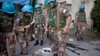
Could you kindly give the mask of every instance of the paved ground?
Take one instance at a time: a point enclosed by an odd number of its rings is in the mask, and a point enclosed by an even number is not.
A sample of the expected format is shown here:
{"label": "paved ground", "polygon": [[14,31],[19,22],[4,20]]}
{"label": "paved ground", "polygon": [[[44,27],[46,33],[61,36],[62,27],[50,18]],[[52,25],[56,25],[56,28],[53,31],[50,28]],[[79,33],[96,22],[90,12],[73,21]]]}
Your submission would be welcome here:
{"label": "paved ground", "polygon": [[[84,39],[84,41],[77,41],[75,37],[76,36],[69,36],[66,38],[66,42],[69,43],[78,45],[78,47],[80,47],[88,50],[89,51],[77,49],[67,46],[68,48],[75,51],[76,52],[80,53],[80,55],[78,55],[75,53],[67,49],[66,50],[66,54],[69,56],[100,56],[100,40],[96,39],[93,38],[89,36],[85,36]],[[48,40],[45,38],[44,41],[44,45],[42,46],[37,45],[39,46],[33,46],[34,42],[34,41],[29,42],[28,53],[29,55],[27,56],[32,56],[32,54],[33,54],[37,51],[42,50],[44,48],[50,48]],[[77,0],[73,0],[72,3],[73,3],[72,6],[72,11],[71,11],[73,19],[74,19],[74,16],[77,11],[78,11],[80,3],[80,0],[75,1]],[[91,20],[89,20],[89,17],[88,19],[89,15],[90,9],[87,8],[92,8],[93,4],[93,2],[88,3],[85,4],[86,6],[87,18],[88,20],[87,20],[89,24]],[[16,55],[19,56],[20,56],[20,50],[21,52],[19,45],[17,41],[16,46]],[[52,52],[50,53],[43,53],[39,56],[52,56]],[[73,41],[70,40],[74,39],[73,40]]]}
{"label": "paved ground", "polygon": [[[66,41],[67,43],[76,44],[78,48],[79,47],[87,50],[81,50],[81,49],[73,48],[73,47],[67,46],[67,48],[69,48],[69,49],[66,49],[66,53],[68,56],[100,56],[100,40],[97,39],[93,39],[93,38],[86,35],[84,38],[84,41],[78,41],[76,40],[75,36],[73,36],[71,37],[71,36],[67,36]],[[43,48],[50,48],[49,42],[46,37],[44,38],[44,45],[43,46],[38,45],[38,46],[33,46],[33,45],[35,41],[31,41],[29,42],[28,53],[29,55],[28,56],[32,56],[35,52],[40,51],[39,53],[41,53],[41,55],[40,56],[52,56],[52,52],[49,53],[43,53],[43,52],[41,52],[41,51]],[[16,54],[17,56],[22,56],[20,55],[20,52],[21,51],[18,42],[16,43]],[[76,54],[75,52],[79,53],[80,55]],[[74,34],[72,32],[69,33]],[[75,52],[72,51],[71,50],[74,50]],[[69,49],[71,49],[70,51]],[[88,51],[87,51],[88,50]]]}

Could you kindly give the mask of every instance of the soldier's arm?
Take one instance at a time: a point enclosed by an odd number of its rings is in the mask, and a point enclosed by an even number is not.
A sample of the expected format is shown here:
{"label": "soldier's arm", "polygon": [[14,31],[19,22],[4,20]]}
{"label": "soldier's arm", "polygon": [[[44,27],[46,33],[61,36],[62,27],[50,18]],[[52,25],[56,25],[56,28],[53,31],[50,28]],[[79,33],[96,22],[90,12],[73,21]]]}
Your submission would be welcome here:
{"label": "soldier's arm", "polygon": [[57,27],[59,30],[60,26],[60,6],[58,6],[57,9]]}
{"label": "soldier's arm", "polygon": [[76,13],[75,18],[75,27],[77,27],[77,23],[78,13]]}
{"label": "soldier's arm", "polygon": [[32,23],[27,24],[29,25],[24,26],[24,28],[29,28],[35,23],[34,16],[31,22]]}
{"label": "soldier's arm", "polygon": [[66,18],[66,26],[64,27],[68,28],[69,28],[69,27],[71,23],[72,17],[70,13],[67,13],[65,14]]}
{"label": "soldier's arm", "polygon": [[43,12],[45,19],[45,28],[49,27],[48,26],[48,17],[47,10],[46,8]]}
{"label": "soldier's arm", "polygon": [[13,31],[14,31],[17,25],[17,18],[15,14],[13,22]]}

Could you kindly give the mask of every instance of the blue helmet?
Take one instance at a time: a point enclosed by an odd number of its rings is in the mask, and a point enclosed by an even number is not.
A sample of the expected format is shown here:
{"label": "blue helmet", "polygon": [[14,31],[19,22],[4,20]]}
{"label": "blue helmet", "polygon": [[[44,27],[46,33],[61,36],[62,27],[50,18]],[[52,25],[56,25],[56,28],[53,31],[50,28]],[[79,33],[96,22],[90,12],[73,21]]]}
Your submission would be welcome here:
{"label": "blue helmet", "polygon": [[56,0],[45,0],[45,4],[49,4],[50,2],[54,2]]}
{"label": "blue helmet", "polygon": [[36,4],[35,6],[35,10],[37,8],[41,8],[42,6],[40,4]]}
{"label": "blue helmet", "polygon": [[16,9],[13,3],[8,2],[4,2],[2,6],[2,11],[7,13],[10,14],[14,14],[16,11]]}
{"label": "blue helmet", "polygon": [[81,9],[85,9],[85,5],[83,4],[81,4],[79,8],[81,11]]}
{"label": "blue helmet", "polygon": [[22,7],[22,12],[28,12],[32,13],[33,11],[33,7],[30,5],[24,5],[23,9]]}

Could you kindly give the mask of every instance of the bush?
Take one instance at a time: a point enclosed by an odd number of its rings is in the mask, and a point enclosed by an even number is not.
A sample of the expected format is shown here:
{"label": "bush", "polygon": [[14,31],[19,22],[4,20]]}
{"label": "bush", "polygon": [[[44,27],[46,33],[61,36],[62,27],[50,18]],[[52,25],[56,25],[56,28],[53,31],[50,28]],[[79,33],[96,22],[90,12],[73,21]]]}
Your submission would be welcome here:
{"label": "bush", "polygon": [[99,30],[100,26],[100,0],[97,0],[97,2],[94,6],[94,7],[91,12],[91,17],[94,23],[94,28],[96,28],[100,33],[100,28]]}

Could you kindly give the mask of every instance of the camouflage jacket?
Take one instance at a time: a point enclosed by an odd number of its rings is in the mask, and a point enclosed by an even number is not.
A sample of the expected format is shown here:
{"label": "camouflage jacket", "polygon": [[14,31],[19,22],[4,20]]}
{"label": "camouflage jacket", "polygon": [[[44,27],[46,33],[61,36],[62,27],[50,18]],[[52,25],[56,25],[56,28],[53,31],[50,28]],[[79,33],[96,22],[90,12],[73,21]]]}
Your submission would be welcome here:
{"label": "camouflage jacket", "polygon": [[0,13],[0,32],[11,32],[13,27],[14,21],[14,16],[10,16],[2,13],[1,15]]}
{"label": "camouflage jacket", "polygon": [[53,27],[56,27],[57,23],[56,25],[57,17],[57,8],[53,8],[49,10],[48,13],[49,18],[48,21],[49,25]]}
{"label": "camouflage jacket", "polygon": [[44,16],[42,12],[38,13],[36,12],[35,11],[34,16],[35,23],[42,25],[45,24],[45,20],[46,21]]}

